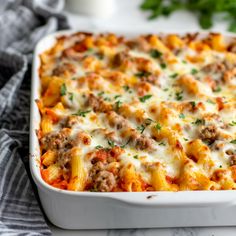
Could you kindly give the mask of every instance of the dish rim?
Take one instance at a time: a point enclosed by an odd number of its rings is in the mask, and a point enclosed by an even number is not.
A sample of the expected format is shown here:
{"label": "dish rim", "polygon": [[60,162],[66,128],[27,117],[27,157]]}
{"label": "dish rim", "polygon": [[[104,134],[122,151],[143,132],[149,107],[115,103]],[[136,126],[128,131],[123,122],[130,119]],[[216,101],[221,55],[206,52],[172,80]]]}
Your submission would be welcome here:
{"label": "dish rim", "polygon": [[[70,196],[97,197],[108,198],[132,205],[159,206],[198,206],[196,207],[204,206],[223,205],[227,204],[234,205],[236,204],[236,190],[220,190],[214,191],[210,190],[194,191],[184,191],[170,192],[166,191],[144,192],[105,192],[107,193],[99,192],[79,192],[59,189],[51,186],[44,181],[41,176],[39,167],[40,156],[38,139],[35,132],[38,127],[35,126],[40,124],[35,121],[35,117],[40,120],[39,112],[35,100],[40,97],[39,90],[40,80],[38,70],[40,63],[39,55],[44,51],[50,48],[57,37],[65,35],[69,35],[81,31],[77,30],[61,30],[47,35],[40,40],[35,47],[32,66],[31,87],[30,116],[30,152],[29,157],[30,167],[30,171],[34,181],[38,188],[51,193],[64,195],[65,196]],[[197,33],[203,36],[210,33],[220,33],[227,38],[236,38],[236,34],[219,32],[203,31],[186,31],[169,32],[152,32],[152,34],[178,34]],[[134,31],[129,32],[120,30],[118,31],[112,31],[112,33],[123,35],[127,37],[140,35],[149,33],[144,32]],[[94,34],[105,33],[110,33],[107,31],[103,31],[97,30],[95,31],[87,31]]]}

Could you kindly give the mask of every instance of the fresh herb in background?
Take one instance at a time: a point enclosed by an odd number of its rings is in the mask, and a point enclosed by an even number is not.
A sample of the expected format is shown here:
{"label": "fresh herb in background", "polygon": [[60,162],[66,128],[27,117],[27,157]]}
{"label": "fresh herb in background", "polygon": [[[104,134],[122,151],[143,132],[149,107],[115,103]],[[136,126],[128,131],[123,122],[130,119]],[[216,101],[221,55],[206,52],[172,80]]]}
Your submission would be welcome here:
{"label": "fresh herb in background", "polygon": [[197,14],[198,19],[200,26],[204,29],[210,29],[213,25],[213,17],[218,14],[223,15],[223,20],[228,21],[228,31],[236,32],[236,0],[168,0],[170,1],[164,0],[144,0],[140,7],[144,11],[148,11],[151,13],[148,19],[153,19],[162,16],[168,16],[174,12],[180,10],[188,10],[193,12]]}

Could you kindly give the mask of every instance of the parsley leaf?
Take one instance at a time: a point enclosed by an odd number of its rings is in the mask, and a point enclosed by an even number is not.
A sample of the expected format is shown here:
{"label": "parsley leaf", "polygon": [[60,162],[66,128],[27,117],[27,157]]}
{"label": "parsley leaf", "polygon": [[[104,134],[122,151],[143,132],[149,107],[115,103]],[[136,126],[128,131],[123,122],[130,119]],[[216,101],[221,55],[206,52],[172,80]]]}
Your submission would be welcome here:
{"label": "parsley leaf", "polygon": [[230,126],[236,126],[236,121],[231,121],[233,122],[229,123]]}
{"label": "parsley leaf", "polygon": [[192,108],[196,107],[196,103],[197,102],[193,101],[188,102],[191,104]]}
{"label": "parsley leaf", "polygon": [[160,66],[162,69],[166,69],[167,65],[165,63],[161,63]]}
{"label": "parsley leaf", "polygon": [[108,145],[112,147],[114,147],[115,146],[114,141],[110,140],[108,140]]}
{"label": "parsley leaf", "polygon": [[151,75],[151,73],[150,72],[142,71],[137,73],[136,72],[135,76],[140,77],[147,77]]}
{"label": "parsley leaf", "polygon": [[63,83],[60,89],[60,92],[61,96],[65,96],[67,92],[67,88],[65,83]]}
{"label": "parsley leaf", "polygon": [[138,159],[138,155],[134,155],[133,157],[134,159]]}
{"label": "parsley leaf", "polygon": [[130,87],[126,85],[122,87],[124,88],[123,89],[128,92],[130,91]]}
{"label": "parsley leaf", "polygon": [[119,110],[120,106],[121,108],[122,102],[119,100],[115,102],[115,110]]}
{"label": "parsley leaf", "polygon": [[113,99],[117,99],[117,98],[121,97],[121,95],[117,95],[113,97],[115,98]]}
{"label": "parsley leaf", "polygon": [[191,70],[191,74],[194,75],[198,73],[198,70],[194,68]]}
{"label": "parsley leaf", "polygon": [[80,117],[86,117],[86,115],[90,112],[92,111],[90,110],[84,111],[80,110],[76,113],[72,115],[82,116]]}
{"label": "parsley leaf", "polygon": [[144,96],[139,98],[140,102],[144,103],[144,102],[152,97],[152,95],[146,95]]}
{"label": "parsley leaf", "polygon": [[155,127],[158,131],[161,130],[162,127],[158,122],[155,126]]}
{"label": "parsley leaf", "polygon": [[200,125],[200,124],[204,125],[205,124],[205,120],[201,119],[195,119],[197,120],[191,123],[193,124]]}
{"label": "parsley leaf", "polygon": [[216,93],[221,91],[222,90],[221,87],[217,87],[213,92],[217,92]]}
{"label": "parsley leaf", "polygon": [[161,142],[157,145],[161,146],[165,146],[166,144],[163,142]]}
{"label": "parsley leaf", "polygon": [[104,93],[106,92],[102,91],[97,94],[100,98],[103,94],[104,96]]}
{"label": "parsley leaf", "polygon": [[124,144],[120,146],[121,148],[125,148],[129,143],[131,140],[132,139],[128,139],[128,141]]}
{"label": "parsley leaf", "polygon": [[179,91],[181,92],[176,92],[175,95],[176,100],[180,101],[181,100],[183,99],[183,91]]}
{"label": "parsley leaf", "polygon": [[69,100],[72,101],[73,101],[74,97],[74,94],[70,92],[69,95]]}
{"label": "parsley leaf", "polygon": [[235,144],[236,144],[236,139],[231,141],[230,142],[230,143]]}
{"label": "parsley leaf", "polygon": [[103,147],[100,145],[98,145],[94,148],[98,149],[102,149]]}
{"label": "parsley leaf", "polygon": [[211,104],[215,104],[215,102],[209,99],[207,99],[207,102]]}
{"label": "parsley leaf", "polygon": [[156,58],[160,58],[162,55],[162,53],[155,49],[151,49],[153,50],[149,50],[151,51],[149,52],[151,57]]}
{"label": "parsley leaf", "polygon": [[178,73],[175,73],[169,76],[174,79],[175,78],[178,76]]}
{"label": "parsley leaf", "polygon": [[137,130],[140,131],[141,135],[143,133],[146,127],[147,126],[144,126],[143,124],[139,126],[137,126]]}
{"label": "parsley leaf", "polygon": [[186,116],[182,113],[180,113],[179,116],[179,118],[184,119],[185,117]]}

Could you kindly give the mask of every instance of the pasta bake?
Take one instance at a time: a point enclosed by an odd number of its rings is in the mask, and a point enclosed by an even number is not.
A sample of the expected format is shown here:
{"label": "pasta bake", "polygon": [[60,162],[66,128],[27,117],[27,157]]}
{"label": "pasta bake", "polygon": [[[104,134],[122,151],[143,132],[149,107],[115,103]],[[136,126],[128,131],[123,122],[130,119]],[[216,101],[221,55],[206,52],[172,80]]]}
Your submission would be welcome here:
{"label": "pasta bake", "polygon": [[95,34],[80,32],[71,35],[59,37],[53,47],[40,55],[41,63],[39,70],[41,85],[41,97],[36,101],[41,114],[41,124],[37,134],[41,149],[41,174],[44,181],[57,188],[76,191],[113,192],[172,191],[197,190],[227,190],[236,189],[236,39],[228,40],[220,34],[211,33],[203,37],[196,34],[177,35],[177,34],[142,35],[131,38],[110,34]]}

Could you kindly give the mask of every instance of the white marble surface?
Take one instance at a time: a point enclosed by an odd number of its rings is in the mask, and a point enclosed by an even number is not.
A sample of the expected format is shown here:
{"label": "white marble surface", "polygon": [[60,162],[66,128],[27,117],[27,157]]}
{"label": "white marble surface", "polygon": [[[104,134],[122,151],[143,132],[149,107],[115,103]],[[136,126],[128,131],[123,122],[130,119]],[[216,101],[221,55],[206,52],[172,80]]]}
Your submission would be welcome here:
{"label": "white marble surface", "polygon": [[[116,0],[116,12],[111,17],[104,19],[98,19],[84,16],[80,16],[67,12],[71,26],[76,29],[87,31],[121,31],[130,32],[134,31],[147,32],[153,32],[188,31],[197,31],[200,29],[195,16],[187,12],[179,12],[174,14],[169,18],[159,18],[158,20],[150,21],[146,19],[148,14],[140,11],[138,7],[142,1],[140,0]],[[160,236],[232,236],[236,236],[236,227],[226,227],[182,228],[145,229],[141,229],[135,230],[136,229],[122,230],[79,230],[74,231],[68,230],[63,230],[49,224],[50,227],[54,236]],[[224,32],[226,29],[226,25],[222,22],[214,26],[213,30]]]}

